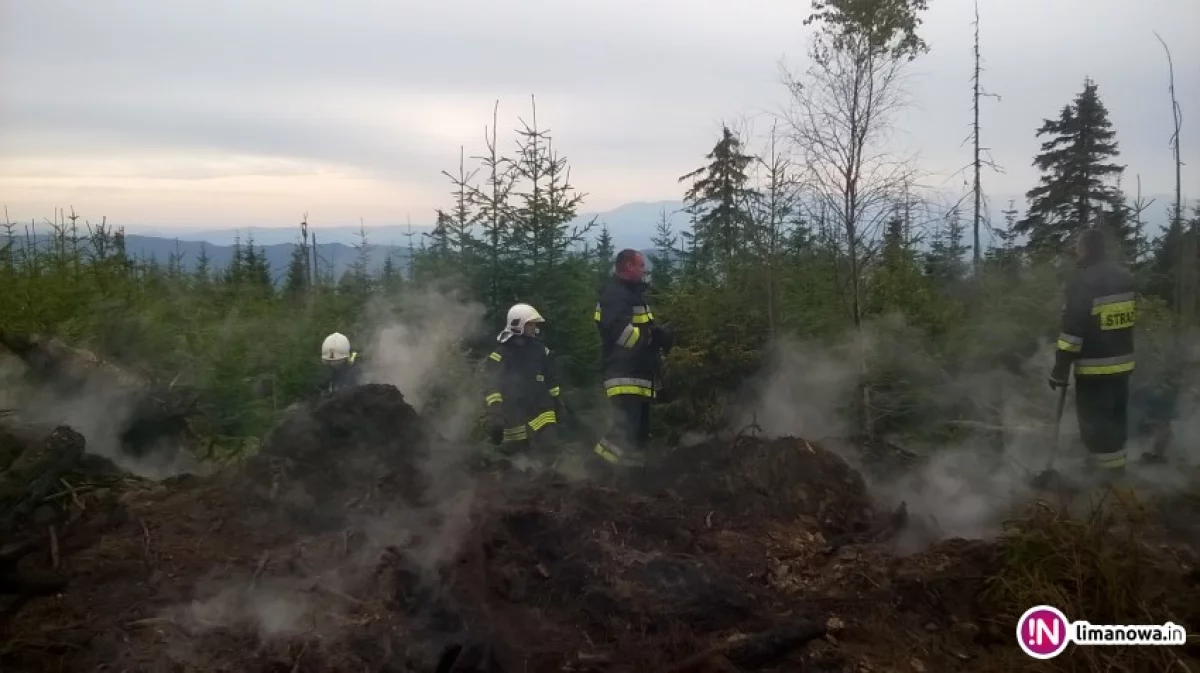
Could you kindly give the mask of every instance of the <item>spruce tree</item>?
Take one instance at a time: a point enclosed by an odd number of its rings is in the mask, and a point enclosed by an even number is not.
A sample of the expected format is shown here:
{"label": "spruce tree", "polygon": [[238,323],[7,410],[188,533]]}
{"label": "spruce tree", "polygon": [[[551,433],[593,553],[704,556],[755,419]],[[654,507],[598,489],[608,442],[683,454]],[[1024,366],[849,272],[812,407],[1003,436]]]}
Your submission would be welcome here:
{"label": "spruce tree", "polygon": [[921,258],[908,231],[909,224],[907,209],[898,206],[887,220],[882,237],[881,255],[878,264],[874,266],[870,275],[870,286],[866,296],[865,308],[868,315],[877,315],[898,311],[915,324],[922,324],[935,301],[927,290],[932,285],[923,270]]}
{"label": "spruce tree", "polygon": [[513,192],[512,225],[509,232],[512,249],[517,253],[511,264],[511,268],[532,271],[533,275],[522,274],[523,279],[536,285],[552,280],[554,271],[564,262],[570,249],[586,240],[587,233],[595,224],[594,220],[577,227],[572,224],[585,195],[575,190],[570,181],[570,167],[567,159],[554,149],[549,129],[538,127],[535,105],[529,123],[522,122],[517,143],[518,156],[511,161],[516,182]]}
{"label": "spruce tree", "polygon": [[955,206],[948,214],[944,224],[935,234],[925,257],[925,272],[939,287],[946,287],[961,279],[965,272],[963,257],[970,248],[964,244],[965,226],[961,218],[959,209]]}
{"label": "spruce tree", "polygon": [[451,246],[451,230],[453,226],[453,221],[451,215],[441,209],[436,209],[435,225],[431,231],[422,235],[428,240],[428,254],[438,261],[442,262],[450,260]]}
{"label": "spruce tree", "polygon": [[360,221],[360,231],[356,234],[359,241],[352,246],[356,255],[346,271],[350,278],[348,287],[344,276],[342,285],[353,289],[358,299],[363,300],[372,290],[373,280],[370,275],[371,249],[364,225]]}
{"label": "spruce tree", "polygon": [[211,269],[211,260],[207,252],[207,243],[201,242],[200,250],[195,267],[193,270],[193,277],[198,285],[206,285],[210,279]]}
{"label": "spruce tree", "polygon": [[1122,174],[1124,167],[1111,162],[1119,155],[1115,134],[1094,82],[1087,78],[1083,90],[1072,103],[1062,109],[1057,119],[1046,119],[1037,132],[1038,137],[1047,137],[1033,163],[1043,174],[1038,185],[1026,193],[1029,205],[1025,218],[1016,223],[1015,231],[1029,236],[1027,248],[1038,253],[1058,254],[1081,230],[1100,225],[1109,226],[1110,232],[1128,251],[1132,251],[1134,233],[1125,218],[1113,217],[1112,213],[1123,212],[1124,204],[1119,188],[1109,182]]}
{"label": "spruce tree", "polygon": [[516,176],[512,160],[501,152],[497,133],[499,101],[497,101],[493,114],[493,124],[485,130],[486,153],[477,157],[483,177],[483,185],[470,188],[470,205],[478,215],[480,266],[473,274],[476,294],[483,299],[489,317],[503,316],[507,306],[506,278],[510,272],[510,264],[513,254],[508,243],[514,223],[510,198],[515,186]]}
{"label": "spruce tree", "polygon": [[403,281],[400,270],[395,261],[395,254],[394,249],[389,247],[389,251],[385,258],[383,263],[379,280],[379,285],[385,294],[392,295],[399,293],[403,285]]}
{"label": "spruce tree", "polygon": [[308,257],[307,249],[303,245],[295,244],[293,248],[286,273],[284,285],[284,295],[295,299],[304,296],[307,292],[309,284]]}
{"label": "spruce tree", "polygon": [[1005,223],[1005,229],[995,231],[1000,245],[991,247],[986,253],[985,260],[988,266],[1003,271],[1010,277],[1014,277],[1020,266],[1020,259],[1015,240],[1018,233],[1015,229],[1019,215],[1014,202],[1010,200],[1008,208],[1002,211]]}
{"label": "spruce tree", "polygon": [[598,285],[602,285],[612,273],[616,250],[611,234],[606,223],[604,223],[597,238],[594,256],[595,271],[598,279]]}
{"label": "spruce tree", "polygon": [[233,287],[239,287],[243,282],[245,275],[245,251],[239,235],[236,235],[232,246],[230,262],[224,270],[223,279],[226,285]]}
{"label": "spruce tree", "polygon": [[656,224],[656,234],[652,239],[653,251],[650,255],[654,286],[660,290],[667,290],[673,285],[676,277],[676,267],[682,253],[677,248],[678,238],[674,233],[670,217],[664,207],[660,212],[659,218]]}
{"label": "spruce tree", "polygon": [[268,290],[273,289],[270,265],[266,255],[265,248],[261,247],[255,248],[253,234],[249,232],[243,251],[243,269],[244,275],[243,280],[252,287]]}
{"label": "spruce tree", "polygon": [[685,194],[685,201],[694,207],[697,214],[692,235],[693,243],[703,261],[718,261],[724,264],[730,263],[748,241],[753,219],[748,209],[749,204],[758,198],[758,193],[748,186],[747,168],[756,159],[744,152],[741,140],[727,127],[723,127],[721,139],[706,156],[708,164],[680,178],[679,182],[692,181],[692,185]]}
{"label": "spruce tree", "polygon": [[413,260],[413,271],[411,275],[419,284],[432,281],[445,282],[456,275],[456,271],[465,271],[463,255],[458,255],[452,248],[451,240],[452,216],[441,208],[435,210],[435,223],[431,231],[420,234],[422,243]]}
{"label": "spruce tree", "polygon": [[[1186,222],[1180,217],[1175,216],[1172,208],[1170,224],[1164,233],[1156,240],[1146,272],[1146,289],[1148,293],[1158,296],[1173,305],[1180,299],[1179,286],[1181,264],[1187,262],[1181,254],[1185,249],[1186,236],[1196,236],[1200,229],[1200,204],[1194,207],[1190,222]],[[1200,254],[1192,263],[1200,265]]]}

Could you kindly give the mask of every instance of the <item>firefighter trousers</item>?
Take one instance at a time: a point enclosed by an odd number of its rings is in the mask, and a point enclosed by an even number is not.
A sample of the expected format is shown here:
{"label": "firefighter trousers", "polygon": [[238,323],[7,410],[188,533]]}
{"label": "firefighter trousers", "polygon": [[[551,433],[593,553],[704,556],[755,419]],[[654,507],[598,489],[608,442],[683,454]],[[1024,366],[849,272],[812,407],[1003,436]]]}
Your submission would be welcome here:
{"label": "firefighter trousers", "polygon": [[615,395],[610,397],[611,418],[608,430],[595,447],[595,452],[608,462],[616,464],[641,465],[645,463],[645,455],[650,433],[650,416],[651,398],[639,395]]}
{"label": "firefighter trousers", "polygon": [[1126,464],[1125,447],[1128,431],[1129,375],[1076,376],[1076,409],[1081,438],[1090,455],[1093,466],[1099,469],[1123,470]]}
{"label": "firefighter trousers", "polygon": [[526,431],[519,434],[515,433],[510,429],[505,431],[505,436],[499,446],[490,447],[489,453],[492,459],[501,460],[512,460],[519,457],[523,457],[549,464],[555,461],[560,447],[556,424],[550,423],[535,431],[527,426],[520,428]]}

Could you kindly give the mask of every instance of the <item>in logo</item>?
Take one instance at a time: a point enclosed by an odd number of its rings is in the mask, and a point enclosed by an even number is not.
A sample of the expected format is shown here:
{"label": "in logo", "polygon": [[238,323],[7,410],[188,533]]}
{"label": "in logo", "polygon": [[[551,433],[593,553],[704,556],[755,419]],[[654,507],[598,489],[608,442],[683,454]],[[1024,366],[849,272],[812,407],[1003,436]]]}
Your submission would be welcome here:
{"label": "in logo", "polygon": [[1065,650],[1070,640],[1069,631],[1070,622],[1062,612],[1053,606],[1040,605],[1028,609],[1017,622],[1016,633],[1018,643],[1023,651],[1032,658],[1043,660],[1051,659]]}

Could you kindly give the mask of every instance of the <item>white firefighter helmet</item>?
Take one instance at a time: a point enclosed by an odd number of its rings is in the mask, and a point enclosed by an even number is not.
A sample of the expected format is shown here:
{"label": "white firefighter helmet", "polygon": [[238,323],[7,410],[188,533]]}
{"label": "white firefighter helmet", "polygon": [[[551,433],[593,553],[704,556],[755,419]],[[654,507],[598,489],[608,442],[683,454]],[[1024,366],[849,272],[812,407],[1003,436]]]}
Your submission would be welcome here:
{"label": "white firefighter helmet", "polygon": [[524,328],[527,323],[545,323],[544,319],[537,310],[530,305],[523,303],[512,305],[507,314],[507,319],[506,330],[515,334],[519,334],[523,332]]}
{"label": "white firefighter helmet", "polygon": [[336,332],[327,336],[322,345],[322,359],[327,362],[335,362],[347,359],[350,355],[350,344],[348,338],[340,333]]}

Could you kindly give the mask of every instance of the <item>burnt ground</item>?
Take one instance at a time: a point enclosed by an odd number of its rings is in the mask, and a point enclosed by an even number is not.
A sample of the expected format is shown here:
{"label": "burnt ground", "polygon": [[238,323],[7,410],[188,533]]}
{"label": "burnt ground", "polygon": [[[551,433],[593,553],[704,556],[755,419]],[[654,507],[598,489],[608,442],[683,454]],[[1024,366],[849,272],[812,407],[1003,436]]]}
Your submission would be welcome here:
{"label": "burnt ground", "polygon": [[[1016,651],[996,578],[1011,578],[1012,544],[946,539],[915,555],[897,556],[889,541],[906,524],[904,511],[880,511],[868,498],[862,478],[832,451],[801,439],[715,441],[675,451],[635,483],[617,484],[511,471],[476,473],[437,469],[456,448],[440,440],[391,385],[354,388],[290,416],[265,440],[260,455],[216,475],[149,482],[132,478],[66,481],[70,492],[49,502],[12,537],[34,542],[16,568],[24,576],[54,575],[68,582],[58,593],[14,603],[1,595],[0,671],[526,672],[559,671],[909,671],[922,672],[1036,670]],[[1157,601],[1183,624],[1200,623],[1200,578],[1189,550],[1154,541],[1139,562],[1165,591]],[[1157,662],[1114,670],[1164,670]],[[1173,565],[1152,562],[1170,548]]]}

